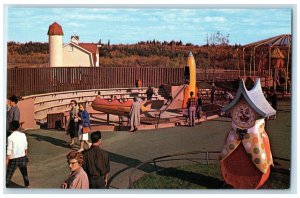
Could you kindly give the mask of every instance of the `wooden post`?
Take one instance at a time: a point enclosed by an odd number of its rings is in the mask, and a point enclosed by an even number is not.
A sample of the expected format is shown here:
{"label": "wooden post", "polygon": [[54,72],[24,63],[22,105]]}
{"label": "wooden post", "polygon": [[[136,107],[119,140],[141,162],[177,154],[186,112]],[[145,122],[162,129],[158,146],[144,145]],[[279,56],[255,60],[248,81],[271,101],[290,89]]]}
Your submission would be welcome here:
{"label": "wooden post", "polygon": [[107,113],[107,122],[109,125],[109,113]]}
{"label": "wooden post", "polygon": [[239,48],[237,48],[237,52],[238,64],[238,72],[240,78],[240,69],[239,65],[240,61],[239,56]]}
{"label": "wooden post", "polygon": [[256,75],[255,70],[255,46],[254,48],[254,57],[253,66],[254,70],[253,68],[254,73],[254,77]]}
{"label": "wooden post", "polygon": [[273,90],[276,91],[276,87],[277,79],[278,69],[277,71],[276,67],[274,67],[273,80]]}
{"label": "wooden post", "polygon": [[290,41],[288,47],[288,52],[287,57],[288,55],[287,59],[286,74],[285,75],[286,79],[285,83],[286,89],[285,90],[287,94],[288,83],[289,73],[289,63],[290,59],[289,61],[290,51]]}
{"label": "wooden post", "polygon": [[270,90],[269,82],[271,78],[270,74],[271,76],[271,46],[269,49],[269,66],[268,79],[268,90]]}
{"label": "wooden post", "polygon": [[245,59],[244,52],[245,48],[243,48],[243,56],[244,70],[244,76],[246,76],[245,73]]}
{"label": "wooden post", "polygon": [[249,75],[251,78],[252,74],[251,76],[252,71],[251,73],[252,66],[251,68],[253,54],[252,53],[252,49],[250,49],[250,56],[249,69],[249,73],[250,71]]}

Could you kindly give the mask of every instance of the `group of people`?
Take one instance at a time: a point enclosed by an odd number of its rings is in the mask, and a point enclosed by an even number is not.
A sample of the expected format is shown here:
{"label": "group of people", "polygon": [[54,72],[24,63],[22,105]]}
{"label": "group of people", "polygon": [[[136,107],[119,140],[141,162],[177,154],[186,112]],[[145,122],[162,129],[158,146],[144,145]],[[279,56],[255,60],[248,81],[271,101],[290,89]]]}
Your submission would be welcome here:
{"label": "group of people", "polygon": [[[61,186],[62,188],[79,189],[86,189],[90,188],[99,189],[108,187],[108,175],[110,171],[110,161],[108,153],[100,148],[102,141],[101,132],[98,131],[91,133],[91,143],[88,142],[88,138],[89,134],[84,132],[83,128],[86,127],[91,128],[90,124],[89,115],[83,104],[78,104],[78,109],[76,100],[71,100],[71,109],[69,113],[70,116],[67,131],[71,138],[70,146],[73,147],[74,143],[74,139],[77,135],[80,141],[80,149],[77,151],[72,151],[68,153],[67,160],[70,170],[69,176]],[[20,129],[20,111],[17,105],[18,101],[18,97],[14,95],[7,99],[7,118],[6,131],[7,135],[6,138],[7,142],[6,144],[7,148],[6,157],[6,187],[10,186],[12,177],[16,169],[19,168],[24,180],[24,187],[29,188],[30,184],[27,169],[27,163],[29,162],[28,153],[28,143],[26,135]],[[87,151],[82,148],[84,143],[88,144],[89,148]]]}
{"label": "group of people", "polygon": [[70,172],[68,178],[61,184],[61,188],[68,189],[103,189],[108,187],[108,178],[110,170],[110,161],[108,153],[100,148],[102,142],[101,131],[97,131],[92,133],[91,132],[91,137],[92,145],[89,149],[82,152],[74,151],[69,152],[66,158],[69,165]]}
{"label": "group of people", "polygon": [[80,141],[80,149],[77,151],[82,152],[84,149],[84,143],[86,143],[90,148],[92,144],[88,142],[88,136],[89,138],[87,131],[85,134],[84,129],[84,128],[88,128],[88,132],[91,128],[90,122],[89,115],[83,103],[78,104],[78,108],[76,100],[71,100],[71,108],[69,112],[69,117],[66,128],[67,134],[70,136],[71,140],[69,145],[72,149],[75,143],[75,136],[76,138],[77,136]]}
{"label": "group of people", "polygon": [[[80,140],[80,149],[77,151],[72,151],[68,153],[67,157],[67,161],[70,169],[70,173],[68,177],[65,181],[60,187],[66,189],[97,189],[106,188],[108,183],[108,176],[110,169],[110,160],[107,152],[101,149],[100,146],[102,142],[101,132],[99,131],[94,132],[90,134],[91,140],[91,144],[89,141],[89,133],[91,130],[91,126],[90,122],[89,115],[83,103],[77,104],[77,100],[71,100],[71,108],[69,112],[69,117],[66,128],[67,133],[71,139],[69,146],[73,149],[75,142],[75,136]],[[89,150],[84,150],[84,143],[88,145]]]}
{"label": "group of people", "polygon": [[196,98],[194,96],[194,92],[191,91],[190,93],[190,97],[187,102],[188,115],[189,125],[191,127],[195,126],[195,124],[196,116],[198,120],[199,119],[201,118],[202,104],[202,99],[199,93],[198,93],[197,97],[198,95],[197,101]]}

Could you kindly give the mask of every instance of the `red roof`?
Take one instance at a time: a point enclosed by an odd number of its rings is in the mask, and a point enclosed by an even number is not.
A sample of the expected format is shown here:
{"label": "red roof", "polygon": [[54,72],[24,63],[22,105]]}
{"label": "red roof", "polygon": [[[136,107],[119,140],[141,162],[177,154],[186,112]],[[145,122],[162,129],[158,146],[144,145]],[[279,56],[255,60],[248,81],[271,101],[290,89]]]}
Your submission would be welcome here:
{"label": "red roof", "polygon": [[92,53],[93,57],[93,61],[95,66],[96,66],[96,56],[97,48],[97,44],[93,43],[79,43],[79,46],[83,48]]}
{"label": "red roof", "polygon": [[54,22],[54,23],[50,25],[48,31],[48,35],[63,35],[63,31],[62,28],[58,23]]}
{"label": "red roof", "polygon": [[91,53],[95,53],[96,55],[97,49],[97,44],[91,43],[79,43],[79,46],[91,52]]}

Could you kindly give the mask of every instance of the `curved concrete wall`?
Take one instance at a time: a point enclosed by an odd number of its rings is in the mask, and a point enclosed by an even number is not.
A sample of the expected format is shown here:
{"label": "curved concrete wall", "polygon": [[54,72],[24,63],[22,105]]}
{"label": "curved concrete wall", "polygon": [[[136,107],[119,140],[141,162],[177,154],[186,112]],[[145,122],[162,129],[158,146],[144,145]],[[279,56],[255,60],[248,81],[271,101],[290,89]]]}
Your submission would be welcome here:
{"label": "curved concrete wall", "polygon": [[[138,88],[126,88],[104,89],[84,90],[80,90],[64,92],[49,93],[45,94],[34,95],[23,97],[23,100],[20,101],[20,103],[24,103],[24,105],[19,105],[20,110],[23,117],[21,120],[25,122],[22,128],[33,128],[33,123],[37,128],[36,122],[43,123],[47,122],[47,114],[60,113],[64,113],[70,109],[69,105],[71,100],[74,99],[79,103],[83,102],[87,104],[87,107],[89,107],[91,103],[97,95],[97,92],[100,91],[102,98],[110,99],[114,95],[118,98],[132,99],[133,98],[132,94],[137,94],[141,97],[146,97],[146,93],[147,87]],[[155,87],[154,91],[156,95],[155,97],[159,99],[162,97],[157,95],[158,89]],[[29,120],[25,121],[25,118]]]}
{"label": "curved concrete wall", "polygon": [[19,104],[17,104],[20,110],[20,123],[24,123],[22,125],[22,128],[27,129],[33,129],[37,128],[37,127],[34,115],[34,99],[32,98],[27,98],[29,99],[22,100],[17,103]]}

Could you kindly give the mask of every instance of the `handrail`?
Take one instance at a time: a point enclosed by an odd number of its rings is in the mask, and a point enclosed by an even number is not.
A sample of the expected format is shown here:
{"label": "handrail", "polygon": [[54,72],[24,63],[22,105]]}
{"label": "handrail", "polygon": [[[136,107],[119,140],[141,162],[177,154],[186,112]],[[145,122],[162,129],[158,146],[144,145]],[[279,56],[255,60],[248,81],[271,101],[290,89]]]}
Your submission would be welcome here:
{"label": "handrail", "polygon": [[166,108],[163,109],[165,110],[160,110],[159,113],[157,120],[158,118],[156,126],[157,129],[160,121],[161,115],[161,114],[165,112],[173,102],[186,87],[188,85],[184,84],[180,91],[178,92],[169,104],[167,104]]}
{"label": "handrail", "polygon": [[167,106],[164,110],[161,111],[165,112],[173,102],[179,95],[184,89],[184,87],[185,89],[187,85],[185,83],[179,92],[178,92],[172,100]]}
{"label": "handrail", "polygon": [[[127,89],[136,90],[144,90],[144,91],[149,87],[130,87],[126,88],[124,87],[122,88],[108,88],[92,89],[74,90],[70,91],[66,91],[52,92],[40,94],[36,94],[32,95],[24,96],[21,98],[24,99],[33,98],[46,96],[51,95],[67,94],[72,93],[81,93],[88,92],[92,92],[96,93],[94,94],[96,97],[98,91],[106,91],[123,90],[129,90]],[[113,94],[109,94],[107,95],[111,95]]]}
{"label": "handrail", "polygon": [[[151,159],[148,160],[141,163],[130,171],[129,176],[129,184],[128,188],[132,190],[133,186],[132,176],[135,171],[141,167],[147,164],[153,163],[155,172],[157,172],[157,162],[169,161],[174,160],[187,160],[192,159],[190,158],[171,159],[166,159],[166,158],[182,156],[194,154],[205,154],[205,158],[193,158],[194,159],[202,160],[206,160],[206,165],[209,165],[209,162],[212,161],[219,161],[219,156],[214,158],[210,158],[210,154],[220,154],[220,152],[218,151],[190,151],[192,152],[187,152],[181,153],[171,154],[158,157]],[[273,159],[276,160],[282,160],[287,162],[291,162],[290,161],[289,159],[277,157],[273,156]]]}
{"label": "handrail", "polygon": [[[205,111],[204,111],[203,115],[205,115],[205,119],[207,120],[209,116],[215,115],[219,115],[221,111],[221,109],[213,109],[215,110]],[[157,129],[161,119],[160,115],[162,114],[157,114],[158,116],[157,120],[158,120],[155,126],[156,130]],[[173,109],[176,110],[184,110],[188,108],[176,108],[178,109]],[[176,116],[172,118],[179,118],[183,117],[182,115],[180,116]],[[157,111],[148,111],[151,112],[162,112],[159,110]],[[199,117],[198,121],[200,119]]]}

